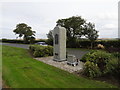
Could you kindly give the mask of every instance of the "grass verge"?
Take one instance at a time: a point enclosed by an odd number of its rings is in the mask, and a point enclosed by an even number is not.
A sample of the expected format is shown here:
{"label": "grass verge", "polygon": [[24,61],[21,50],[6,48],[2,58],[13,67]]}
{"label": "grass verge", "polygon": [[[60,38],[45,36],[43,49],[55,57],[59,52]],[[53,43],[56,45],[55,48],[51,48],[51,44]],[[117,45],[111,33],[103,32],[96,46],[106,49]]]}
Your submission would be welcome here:
{"label": "grass verge", "polygon": [[2,49],[3,49],[2,54],[2,63],[3,69],[2,67],[3,73],[3,80],[5,81],[6,85],[12,88],[116,88],[116,86],[102,82],[89,79],[83,78],[84,77],[79,77],[73,74],[71,74],[67,72],[49,65],[43,63],[34,59],[32,59],[27,50],[20,48],[13,47],[7,46],[3,46]]}

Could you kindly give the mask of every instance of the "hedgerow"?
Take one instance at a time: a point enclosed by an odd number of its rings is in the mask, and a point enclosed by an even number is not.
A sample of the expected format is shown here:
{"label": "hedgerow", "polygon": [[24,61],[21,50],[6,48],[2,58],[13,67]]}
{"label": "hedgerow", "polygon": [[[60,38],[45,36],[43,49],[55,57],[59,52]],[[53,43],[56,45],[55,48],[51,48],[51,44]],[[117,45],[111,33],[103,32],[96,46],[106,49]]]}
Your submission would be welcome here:
{"label": "hedgerow", "polygon": [[48,46],[36,45],[31,45],[30,44],[29,49],[32,53],[34,57],[39,57],[52,56],[53,54],[53,47],[52,46]]}

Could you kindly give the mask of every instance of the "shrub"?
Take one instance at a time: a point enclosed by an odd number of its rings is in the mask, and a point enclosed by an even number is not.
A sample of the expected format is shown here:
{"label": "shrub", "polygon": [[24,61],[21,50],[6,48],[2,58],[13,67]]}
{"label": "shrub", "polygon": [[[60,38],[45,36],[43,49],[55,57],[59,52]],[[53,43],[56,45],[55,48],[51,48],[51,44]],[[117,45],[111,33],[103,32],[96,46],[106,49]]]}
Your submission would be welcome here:
{"label": "shrub", "polygon": [[110,58],[112,59],[107,63],[106,68],[105,74],[106,73],[108,73],[116,77],[119,81],[120,83],[120,53],[116,52],[118,53],[112,53],[113,57],[114,58]]}
{"label": "shrub", "polygon": [[120,53],[119,52],[115,52],[111,54],[113,55],[113,56],[119,59],[120,59]]}
{"label": "shrub", "polygon": [[97,47],[99,49],[105,49],[105,48],[102,44],[98,44]]}
{"label": "shrub", "polygon": [[104,72],[110,74],[116,78],[117,78],[117,79],[120,83],[120,59],[116,58],[112,58],[107,64],[106,67],[106,71]]}
{"label": "shrub", "polygon": [[52,56],[53,54],[53,47],[51,46],[47,46],[35,45],[31,45],[29,48],[31,52],[32,52],[34,57],[39,57]]}
{"label": "shrub", "polygon": [[80,60],[80,61],[84,62],[89,61],[93,61],[92,57],[94,56],[92,54],[96,51],[93,50],[83,56]]}
{"label": "shrub", "polygon": [[[85,69],[85,71],[83,72],[88,73],[85,75],[92,77],[96,77],[104,74],[105,69],[106,71],[106,66],[109,60],[111,59],[112,55],[111,54],[104,51],[98,50],[94,50],[92,51],[88,52],[90,53],[85,54],[81,60],[82,61],[86,62],[84,67]],[[100,74],[99,72],[100,70]],[[91,74],[92,72],[92,76]]]}
{"label": "shrub", "polygon": [[115,69],[116,71],[117,66],[118,68],[119,62],[117,61],[120,61],[116,58],[113,58],[107,63],[106,68],[106,73],[112,73]]}
{"label": "shrub", "polygon": [[83,58],[81,60],[85,62],[84,69],[84,73],[85,75],[93,78],[94,77],[103,76],[101,75],[110,74],[113,76],[115,76],[119,81],[120,79],[119,75],[120,77],[120,53],[116,52],[117,53],[113,53],[111,54],[104,51],[97,50],[95,51],[96,50],[92,51],[83,56]]}
{"label": "shrub", "polygon": [[85,75],[92,78],[95,77],[97,77],[101,75],[101,73],[98,66],[96,66],[98,65],[93,63],[93,62],[88,61],[85,63],[85,67],[83,68],[84,72]]}
{"label": "shrub", "polygon": [[[30,51],[33,52],[35,51],[35,45],[30,45],[29,48]],[[36,47],[37,47],[37,46],[36,45]]]}
{"label": "shrub", "polygon": [[96,64],[101,63],[105,63],[110,59],[111,55],[111,54],[104,51],[98,50],[93,50],[89,52],[82,57],[81,61],[85,62],[88,61],[96,63]]}
{"label": "shrub", "polygon": [[47,46],[48,51],[48,55],[51,56],[53,55],[53,47],[51,46]]}

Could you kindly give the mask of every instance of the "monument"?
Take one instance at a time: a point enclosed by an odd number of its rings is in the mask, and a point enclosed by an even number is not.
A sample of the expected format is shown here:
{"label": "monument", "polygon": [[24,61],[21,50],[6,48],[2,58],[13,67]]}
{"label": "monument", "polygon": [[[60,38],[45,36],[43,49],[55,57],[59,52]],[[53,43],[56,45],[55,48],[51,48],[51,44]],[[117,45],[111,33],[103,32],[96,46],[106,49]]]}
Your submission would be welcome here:
{"label": "monument", "polygon": [[66,29],[65,28],[60,26],[56,26],[53,31],[53,35],[54,39],[53,41],[54,45],[54,54],[53,52],[54,57],[53,60],[58,61],[62,61],[66,60]]}

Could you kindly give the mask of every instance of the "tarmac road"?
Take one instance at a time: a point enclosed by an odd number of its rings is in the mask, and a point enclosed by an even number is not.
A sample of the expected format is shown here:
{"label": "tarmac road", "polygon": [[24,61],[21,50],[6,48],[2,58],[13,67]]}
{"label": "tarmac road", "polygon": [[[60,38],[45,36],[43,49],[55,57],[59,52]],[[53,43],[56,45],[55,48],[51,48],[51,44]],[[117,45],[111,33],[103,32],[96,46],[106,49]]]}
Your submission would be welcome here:
{"label": "tarmac road", "polygon": [[[83,55],[87,53],[88,52],[90,51],[84,51],[77,49],[66,48],[68,49],[66,50],[68,54],[70,54],[71,56],[71,54],[76,56],[77,59],[81,59]],[[1,43],[0,41],[0,45],[5,45],[9,46],[22,48],[27,49],[29,49],[29,45],[24,44],[20,44],[10,43]]]}
{"label": "tarmac road", "polygon": [[29,45],[21,44],[9,43],[1,43],[0,41],[0,45],[5,45],[9,46],[22,48],[27,49],[29,49]]}

